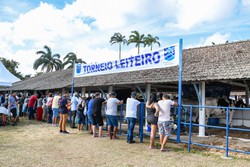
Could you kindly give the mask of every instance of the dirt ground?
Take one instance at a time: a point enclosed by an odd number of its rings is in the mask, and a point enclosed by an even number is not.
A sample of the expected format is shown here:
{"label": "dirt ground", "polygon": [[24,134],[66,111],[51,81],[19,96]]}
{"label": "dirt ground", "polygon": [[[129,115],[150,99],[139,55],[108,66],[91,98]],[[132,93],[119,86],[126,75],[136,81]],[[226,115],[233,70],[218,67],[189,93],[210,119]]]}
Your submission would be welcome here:
{"label": "dirt ground", "polygon": [[[118,136],[121,138],[117,140],[111,140],[107,137],[99,138],[94,138],[85,131],[80,134],[78,134],[76,129],[67,128],[70,134],[59,134],[58,128],[44,122],[30,121],[25,118],[22,118],[17,126],[13,127],[9,125],[0,128],[0,166],[8,167],[21,166],[29,167],[30,166],[38,167],[40,166],[55,167],[66,166],[64,167],[100,166],[113,167],[122,166],[126,167],[143,166],[155,167],[162,166],[179,166],[177,167],[196,166],[208,167],[217,166],[230,166],[245,167],[250,165],[250,156],[239,154],[230,154],[231,159],[224,159],[225,153],[226,152],[209,149],[211,150],[195,147],[193,145],[191,153],[187,153],[187,144],[179,144],[172,142],[167,143],[168,152],[162,152],[158,149],[150,150],[148,148],[149,142],[146,136],[143,143],[139,143],[139,139],[135,137],[136,143],[134,144],[127,144],[124,135]],[[157,146],[159,144],[158,138],[156,139]],[[104,136],[106,136],[106,131],[103,132]],[[250,145],[249,141],[247,144]]]}

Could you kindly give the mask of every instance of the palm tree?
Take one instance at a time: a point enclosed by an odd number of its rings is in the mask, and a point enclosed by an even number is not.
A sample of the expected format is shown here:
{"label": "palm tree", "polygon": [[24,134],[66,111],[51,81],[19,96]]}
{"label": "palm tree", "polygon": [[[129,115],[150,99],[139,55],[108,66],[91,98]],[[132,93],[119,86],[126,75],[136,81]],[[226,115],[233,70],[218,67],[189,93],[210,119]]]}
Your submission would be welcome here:
{"label": "palm tree", "polygon": [[119,59],[121,59],[121,44],[126,44],[127,42],[126,38],[125,40],[125,35],[124,37],[121,33],[117,32],[119,33],[113,33],[115,34],[111,37],[110,42],[112,46],[114,44],[117,43],[119,44]]}
{"label": "palm tree", "polygon": [[69,53],[63,58],[64,61],[63,65],[64,67],[69,64],[69,67],[68,65],[67,69],[72,68],[73,68],[74,62],[76,63],[80,63],[85,64],[87,63],[81,59],[78,59],[75,53],[71,52]]}
{"label": "palm tree", "polygon": [[40,66],[42,71],[46,69],[46,73],[51,72],[55,69],[56,70],[61,70],[63,67],[61,59],[60,61],[60,56],[61,55],[57,54],[52,55],[51,49],[46,45],[45,44],[44,49],[47,51],[37,51],[36,54],[41,55],[40,58],[39,58],[34,62],[33,69],[37,70]]}
{"label": "palm tree", "polygon": [[129,36],[129,39],[127,44],[130,45],[128,44],[135,43],[136,45],[137,48],[138,46],[138,55],[140,52],[140,46],[142,43],[145,47],[146,44],[144,40],[144,34],[140,35],[138,31],[132,31],[131,33],[133,34]]}
{"label": "palm tree", "polygon": [[160,46],[160,42],[158,40],[160,39],[156,36],[157,37],[154,37],[150,34],[148,34],[147,38],[146,36],[144,40],[147,46],[150,46],[151,51],[152,51],[153,45],[154,44],[158,44],[159,48]]}

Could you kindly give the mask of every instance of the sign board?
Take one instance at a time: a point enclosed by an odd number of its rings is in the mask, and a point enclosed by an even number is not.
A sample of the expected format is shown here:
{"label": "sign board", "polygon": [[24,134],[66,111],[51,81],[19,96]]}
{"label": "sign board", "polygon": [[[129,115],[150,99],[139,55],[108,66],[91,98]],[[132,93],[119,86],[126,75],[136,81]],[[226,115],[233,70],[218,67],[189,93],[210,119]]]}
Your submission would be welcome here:
{"label": "sign board", "polygon": [[127,58],[123,58],[119,60],[103,62],[104,63],[86,64],[75,64],[74,73],[74,77],[78,77],[91,76],[109,74],[114,73],[127,72],[134,71],[151,69],[158,68],[162,68],[174,66],[179,65],[179,44],[173,44],[175,45],[168,46],[156,51],[151,52],[128,57]]}

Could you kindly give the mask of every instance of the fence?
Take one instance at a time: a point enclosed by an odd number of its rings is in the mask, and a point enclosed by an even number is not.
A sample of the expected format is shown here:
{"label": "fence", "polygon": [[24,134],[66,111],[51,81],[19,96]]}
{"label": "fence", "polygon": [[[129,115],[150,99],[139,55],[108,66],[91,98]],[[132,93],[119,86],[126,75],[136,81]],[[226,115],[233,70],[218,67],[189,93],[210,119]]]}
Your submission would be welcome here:
{"label": "fence", "polygon": [[[227,107],[207,106],[188,105],[184,105],[181,107],[185,108],[189,107],[189,113],[187,112],[188,110],[184,110],[185,112],[181,114],[181,117],[179,117],[173,122],[178,123],[178,119],[182,119],[185,121],[180,121],[180,125],[182,125],[188,127],[188,140],[182,140],[178,141],[177,139],[180,139],[181,134],[180,134],[178,130],[177,131],[176,139],[170,138],[174,141],[188,144],[188,152],[192,151],[191,150],[191,145],[195,145],[203,147],[212,148],[223,150],[225,150],[226,157],[228,157],[228,155],[229,151],[241,153],[246,154],[250,154],[250,152],[248,151],[240,150],[229,148],[229,139],[230,135],[229,131],[239,131],[250,132],[250,129],[237,128],[233,128],[229,127],[229,122],[230,110],[246,110],[250,112],[250,108],[243,108]],[[195,125],[197,127],[214,128],[219,129],[223,129],[226,131],[225,142],[226,143],[225,147],[208,145],[192,141],[192,129]],[[196,108],[201,108],[220,109],[225,109],[226,113],[226,125],[224,126],[220,126],[204,125],[193,123],[193,109]],[[144,115],[144,111],[141,110],[140,117],[146,119]],[[140,135],[140,140],[142,143],[143,139],[143,135]],[[142,131],[140,134],[144,134],[143,131],[143,128],[140,128]],[[140,126],[143,126],[142,120]],[[178,128],[182,128],[179,125]],[[187,119],[188,117],[189,114],[189,119]],[[178,115],[178,113],[175,114]]]}
{"label": "fence", "polygon": [[[187,143],[188,145],[188,152],[192,151],[191,150],[191,145],[195,145],[203,147],[219,149],[220,150],[225,150],[226,157],[228,157],[229,151],[234,152],[236,152],[246,154],[250,154],[250,152],[248,151],[240,150],[229,148],[229,143],[230,131],[237,131],[250,132],[250,129],[236,128],[232,128],[229,126],[229,122],[230,110],[245,110],[250,112],[250,108],[240,108],[228,107],[206,106],[188,105],[184,105],[183,104],[182,109],[181,117],[179,117],[174,121],[177,125],[178,121],[180,121],[180,126],[177,127],[181,129],[181,126],[188,127],[188,140],[185,140],[181,139],[180,129],[176,131],[176,139],[172,138],[170,139],[176,142]],[[209,128],[222,129],[226,131],[225,142],[225,147],[208,145],[209,144],[204,144],[192,141],[193,129],[193,127],[202,127]],[[193,123],[193,112],[194,108],[198,108],[217,109],[224,109],[226,112],[226,122],[225,126],[220,126],[206,125],[208,124],[203,125],[195,123]],[[140,109],[137,113],[137,122],[139,122],[139,139],[142,144],[143,141],[143,137],[148,134],[144,134],[144,125],[146,119],[145,104],[143,101],[140,105]],[[125,119],[125,113],[124,113],[126,106],[126,104],[124,104],[120,106],[119,111],[119,122],[118,133],[122,135],[122,130],[123,122]],[[178,115],[178,110],[175,108],[176,115]],[[86,126],[87,128],[88,121],[86,116]],[[176,140],[179,139],[181,140]]]}

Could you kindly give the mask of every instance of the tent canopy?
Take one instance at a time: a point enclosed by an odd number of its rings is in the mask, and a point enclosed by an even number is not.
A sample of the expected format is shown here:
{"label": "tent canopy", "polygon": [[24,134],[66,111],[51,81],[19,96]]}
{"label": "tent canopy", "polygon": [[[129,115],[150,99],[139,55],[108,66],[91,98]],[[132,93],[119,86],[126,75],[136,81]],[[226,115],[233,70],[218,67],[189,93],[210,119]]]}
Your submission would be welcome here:
{"label": "tent canopy", "polygon": [[21,80],[15,76],[7,70],[1,61],[0,62],[0,86],[12,86],[12,83],[19,81]]}

